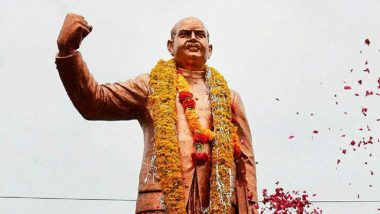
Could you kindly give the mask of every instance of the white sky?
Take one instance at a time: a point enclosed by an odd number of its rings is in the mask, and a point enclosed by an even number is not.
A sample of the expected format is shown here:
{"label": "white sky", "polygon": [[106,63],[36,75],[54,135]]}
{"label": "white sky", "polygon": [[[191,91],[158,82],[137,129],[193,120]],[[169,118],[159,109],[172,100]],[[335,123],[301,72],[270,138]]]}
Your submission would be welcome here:
{"label": "white sky", "polygon": [[[348,145],[351,140],[372,135],[377,140],[380,136],[379,96],[363,97],[363,91],[372,90],[378,94],[377,80],[380,76],[380,5],[378,1],[304,1],[300,0],[284,1],[204,1],[104,1],[22,1],[0,0],[0,99],[0,196],[20,196],[135,199],[143,148],[142,133],[137,121],[105,122],[84,121],[72,105],[60,81],[53,59],[57,51],[56,39],[67,12],[82,14],[95,29],[83,42],[80,50],[91,71],[99,83],[127,80],[151,69],[159,58],[169,59],[166,44],[171,26],[185,16],[195,16],[203,20],[210,32],[214,53],[209,63],[223,73],[231,86],[241,94],[252,129],[257,166],[259,192],[266,187],[271,193],[277,181],[287,190],[304,190],[318,195],[311,200],[331,201],[342,200],[380,200],[380,143],[359,148],[355,153]],[[0,199],[0,213],[39,213],[134,213],[135,202]],[[380,203],[315,203],[327,213],[379,213]],[[362,73],[367,59],[371,74]],[[362,105],[368,108],[368,116],[364,117],[361,112]],[[344,91],[345,80],[354,90]],[[364,45],[365,38],[371,38],[371,46]],[[363,79],[363,86],[356,83],[358,79]],[[339,148],[348,150],[344,156]],[[319,134],[312,134],[312,130],[318,130]],[[353,93],[361,93],[359,98]],[[372,131],[367,131],[367,123]],[[337,158],[342,162],[336,165]],[[294,139],[287,138],[294,134]]]}

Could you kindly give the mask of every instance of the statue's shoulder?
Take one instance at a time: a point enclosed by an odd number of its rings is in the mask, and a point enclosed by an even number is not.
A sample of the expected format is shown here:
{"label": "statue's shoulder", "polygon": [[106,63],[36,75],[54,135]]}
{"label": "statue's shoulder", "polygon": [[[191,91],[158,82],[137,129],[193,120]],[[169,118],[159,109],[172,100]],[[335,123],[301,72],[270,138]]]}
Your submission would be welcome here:
{"label": "statue's shoulder", "polygon": [[238,92],[230,88],[229,87],[231,101],[234,102],[234,101],[237,95],[238,96],[239,96]]}

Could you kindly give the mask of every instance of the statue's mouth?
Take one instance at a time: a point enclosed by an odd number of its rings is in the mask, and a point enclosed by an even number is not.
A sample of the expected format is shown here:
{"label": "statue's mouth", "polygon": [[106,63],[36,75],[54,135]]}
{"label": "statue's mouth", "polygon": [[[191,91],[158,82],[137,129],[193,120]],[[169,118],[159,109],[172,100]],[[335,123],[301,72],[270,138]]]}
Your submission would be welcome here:
{"label": "statue's mouth", "polygon": [[196,43],[187,43],[186,45],[186,49],[188,49],[188,50],[193,52],[194,51],[199,51],[201,48],[200,44]]}

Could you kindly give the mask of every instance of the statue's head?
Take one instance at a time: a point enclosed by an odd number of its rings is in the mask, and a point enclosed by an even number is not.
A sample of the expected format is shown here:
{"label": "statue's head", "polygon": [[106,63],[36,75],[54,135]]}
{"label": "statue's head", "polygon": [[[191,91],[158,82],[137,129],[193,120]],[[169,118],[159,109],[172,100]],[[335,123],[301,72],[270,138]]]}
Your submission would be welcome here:
{"label": "statue's head", "polygon": [[176,62],[178,67],[191,70],[198,70],[203,69],[206,62],[211,56],[212,50],[212,46],[209,42],[209,34],[206,28],[202,22],[198,19],[194,17],[188,17],[181,20],[176,24],[174,26],[171,31],[171,37],[167,43],[167,47],[169,52],[174,58]]}

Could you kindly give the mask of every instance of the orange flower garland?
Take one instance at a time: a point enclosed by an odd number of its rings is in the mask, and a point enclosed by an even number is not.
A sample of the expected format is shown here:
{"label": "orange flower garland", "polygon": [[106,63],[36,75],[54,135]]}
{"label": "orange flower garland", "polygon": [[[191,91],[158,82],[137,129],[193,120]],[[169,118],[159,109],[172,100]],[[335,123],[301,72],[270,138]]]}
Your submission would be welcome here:
{"label": "orange flower garland", "polygon": [[151,93],[149,97],[152,102],[153,117],[155,144],[157,170],[163,192],[163,198],[167,213],[186,213],[186,206],[184,189],[182,177],[181,162],[177,137],[176,122],[176,103],[175,99],[177,91],[176,88],[176,79],[175,74],[176,66],[174,60],[170,60],[167,62],[160,60],[150,73],[150,83]]}
{"label": "orange flower garland", "polygon": [[153,118],[155,137],[155,150],[157,158],[156,161],[161,187],[163,191],[163,200],[167,213],[186,213],[186,204],[182,179],[181,162],[178,143],[176,125],[176,95],[178,90],[180,102],[184,108],[189,127],[193,135],[194,144],[196,151],[193,155],[193,161],[198,165],[210,160],[210,154],[202,152],[203,148],[203,144],[212,141],[212,170],[210,192],[210,202],[209,213],[229,213],[231,206],[231,199],[234,186],[234,179],[232,171],[234,159],[240,155],[240,151],[239,138],[237,132],[237,128],[232,121],[231,100],[229,90],[227,84],[222,75],[213,68],[209,68],[206,77],[206,84],[210,90],[210,97],[213,120],[214,132],[201,126],[195,110],[195,102],[186,79],[181,74],[177,74],[175,62],[173,59],[166,62],[161,59],[152,70],[150,76],[150,84],[151,92],[149,97],[152,102]]}
{"label": "orange flower garland", "polygon": [[196,149],[196,152],[192,153],[192,158],[195,164],[202,165],[206,162],[211,160],[211,157],[209,153],[203,152],[204,143],[205,144],[213,140],[214,140],[215,134],[210,129],[202,127],[198,119],[198,116],[195,109],[195,102],[193,99],[193,95],[190,91],[190,88],[186,80],[183,75],[179,72],[177,75],[177,87],[179,95],[179,100],[183,106],[188,123],[193,136],[194,145]]}

